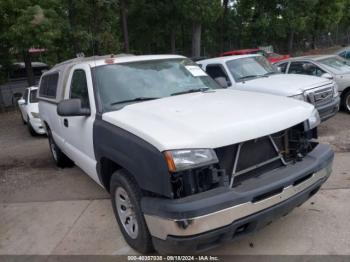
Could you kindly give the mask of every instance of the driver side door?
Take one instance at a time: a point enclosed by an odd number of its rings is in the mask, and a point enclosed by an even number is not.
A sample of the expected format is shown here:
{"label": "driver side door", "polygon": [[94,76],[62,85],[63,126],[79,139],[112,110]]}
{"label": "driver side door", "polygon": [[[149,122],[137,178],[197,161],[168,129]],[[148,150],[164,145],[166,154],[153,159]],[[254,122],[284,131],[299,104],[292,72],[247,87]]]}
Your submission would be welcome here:
{"label": "driver side door", "polygon": [[65,138],[65,146],[68,156],[93,179],[98,183],[100,183],[96,170],[96,162],[93,144],[93,126],[95,119],[96,110],[91,77],[91,71],[89,65],[80,65],[72,68],[68,80],[68,84],[65,93],[65,99],[81,99],[82,108],[90,109],[90,116],[68,116],[62,117],[61,122],[62,127]]}

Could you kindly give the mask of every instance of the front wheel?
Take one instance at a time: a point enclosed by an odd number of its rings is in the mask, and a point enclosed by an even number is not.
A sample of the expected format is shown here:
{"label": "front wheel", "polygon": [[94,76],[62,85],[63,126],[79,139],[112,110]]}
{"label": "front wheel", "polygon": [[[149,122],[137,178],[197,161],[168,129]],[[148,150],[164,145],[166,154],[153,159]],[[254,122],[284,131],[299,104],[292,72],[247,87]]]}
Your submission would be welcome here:
{"label": "front wheel", "polygon": [[114,213],[120,229],[126,241],[131,247],[137,251],[145,254],[153,251],[152,239],[144,219],[140,204],[142,193],[135,181],[131,178],[129,174],[123,170],[120,170],[115,172],[112,176],[110,184],[111,199]]}
{"label": "front wheel", "polygon": [[350,90],[349,90],[344,94],[342,96],[342,105],[345,111],[345,112],[350,113]]}

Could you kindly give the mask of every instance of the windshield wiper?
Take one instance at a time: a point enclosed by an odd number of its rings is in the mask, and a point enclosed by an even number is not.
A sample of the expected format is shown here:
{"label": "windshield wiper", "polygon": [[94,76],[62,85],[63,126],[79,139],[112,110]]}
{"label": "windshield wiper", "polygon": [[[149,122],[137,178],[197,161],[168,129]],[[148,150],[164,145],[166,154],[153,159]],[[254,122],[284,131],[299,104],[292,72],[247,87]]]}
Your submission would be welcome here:
{"label": "windshield wiper", "polygon": [[131,102],[146,101],[150,100],[159,99],[159,97],[137,97],[137,98],[126,100],[114,102],[110,104],[112,106],[117,104],[121,104]]}
{"label": "windshield wiper", "polygon": [[240,77],[239,80],[243,80],[249,78],[253,78],[264,77],[268,77],[268,75],[248,75],[246,76]]}
{"label": "windshield wiper", "polygon": [[263,75],[266,76],[273,75],[274,74],[278,74],[278,72],[270,71],[272,72],[269,72]]}
{"label": "windshield wiper", "polygon": [[173,93],[170,95],[173,96],[178,95],[191,93],[198,92],[203,92],[208,90],[210,88],[199,88],[195,89],[191,89],[184,91]]}

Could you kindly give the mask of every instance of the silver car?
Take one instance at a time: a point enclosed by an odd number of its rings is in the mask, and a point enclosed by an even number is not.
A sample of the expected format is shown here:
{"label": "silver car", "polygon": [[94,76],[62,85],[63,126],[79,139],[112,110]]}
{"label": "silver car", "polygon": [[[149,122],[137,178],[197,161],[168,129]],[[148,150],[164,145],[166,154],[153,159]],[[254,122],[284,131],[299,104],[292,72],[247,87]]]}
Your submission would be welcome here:
{"label": "silver car", "polygon": [[275,63],[279,71],[283,73],[294,74],[303,74],[323,77],[333,79],[337,85],[339,94],[341,98],[341,105],[346,112],[350,113],[350,62],[337,55],[314,55],[312,56],[308,56],[298,57],[292,58]]}

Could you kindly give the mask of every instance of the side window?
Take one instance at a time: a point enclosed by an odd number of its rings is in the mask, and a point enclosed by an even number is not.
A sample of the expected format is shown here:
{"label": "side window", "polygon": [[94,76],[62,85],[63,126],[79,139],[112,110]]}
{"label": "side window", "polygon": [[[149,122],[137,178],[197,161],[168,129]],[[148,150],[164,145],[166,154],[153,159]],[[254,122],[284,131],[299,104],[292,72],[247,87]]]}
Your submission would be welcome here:
{"label": "side window", "polygon": [[40,88],[39,95],[43,97],[54,98],[55,100],[56,96],[58,83],[59,74],[57,73],[52,73],[54,74],[49,74],[42,77],[40,85]]}
{"label": "side window", "polygon": [[30,103],[38,103],[37,94],[37,90],[33,90],[31,91],[30,92],[29,99]]}
{"label": "side window", "polygon": [[289,71],[288,72],[292,74],[305,74],[305,70],[303,68],[303,64],[305,63],[301,62],[291,62],[289,69]]}
{"label": "side window", "polygon": [[41,80],[39,89],[40,91],[39,90],[39,95],[45,97],[47,92],[47,85],[48,79],[48,75],[46,75],[42,77]]}
{"label": "side window", "polygon": [[85,71],[80,69],[76,69],[73,73],[70,90],[70,98],[76,98],[81,100],[82,106],[84,108],[88,108],[90,107],[88,94],[88,90],[86,76]]}
{"label": "side window", "polygon": [[217,65],[207,65],[206,70],[207,74],[213,78],[214,79],[218,77],[224,77],[229,84],[229,80],[230,81],[226,73],[222,67],[223,66]]}
{"label": "side window", "polygon": [[29,92],[28,89],[26,89],[23,95],[23,99],[25,100],[25,104],[28,104],[28,96]]}
{"label": "side window", "polygon": [[282,73],[286,73],[286,69],[287,69],[288,62],[284,62],[286,63],[282,63],[278,65],[277,66],[278,70]]}
{"label": "side window", "polygon": [[345,57],[346,59],[350,59],[350,51],[347,51]]}
{"label": "side window", "polygon": [[324,71],[314,64],[309,62],[292,62],[289,68],[289,73],[300,74],[311,75],[316,76],[320,76],[325,73]]}
{"label": "side window", "polygon": [[56,98],[56,95],[58,83],[58,73],[54,73],[56,74],[50,74],[48,79],[47,90],[47,96],[49,97]]}
{"label": "side window", "polygon": [[338,55],[344,58],[346,58],[347,54],[347,53],[348,52],[344,51],[338,54]]}

